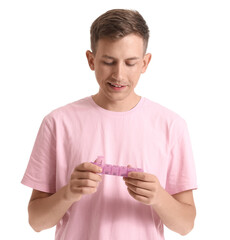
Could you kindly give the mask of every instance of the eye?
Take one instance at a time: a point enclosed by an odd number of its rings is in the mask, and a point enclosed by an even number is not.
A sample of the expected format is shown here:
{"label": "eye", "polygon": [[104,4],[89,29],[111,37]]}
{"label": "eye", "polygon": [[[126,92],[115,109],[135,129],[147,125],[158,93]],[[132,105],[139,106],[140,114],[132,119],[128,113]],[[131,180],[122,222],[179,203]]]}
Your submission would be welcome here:
{"label": "eye", "polygon": [[125,61],[125,62],[128,67],[130,67],[135,66],[137,63],[137,61],[135,60],[129,60]]}
{"label": "eye", "polygon": [[103,61],[103,64],[110,66],[116,64],[113,62],[109,62]]}
{"label": "eye", "polygon": [[136,63],[126,63],[127,66],[131,67],[136,65]]}

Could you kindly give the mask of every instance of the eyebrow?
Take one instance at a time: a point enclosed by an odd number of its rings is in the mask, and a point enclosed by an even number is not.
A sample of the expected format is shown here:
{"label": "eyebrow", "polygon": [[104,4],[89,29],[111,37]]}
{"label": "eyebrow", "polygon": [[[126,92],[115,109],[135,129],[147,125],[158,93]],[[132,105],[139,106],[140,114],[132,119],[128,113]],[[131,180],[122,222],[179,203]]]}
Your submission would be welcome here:
{"label": "eyebrow", "polygon": [[[101,57],[109,59],[115,60],[117,59],[113,57],[108,55],[104,55]],[[137,57],[132,57],[125,59],[126,60],[138,60],[141,58]]]}

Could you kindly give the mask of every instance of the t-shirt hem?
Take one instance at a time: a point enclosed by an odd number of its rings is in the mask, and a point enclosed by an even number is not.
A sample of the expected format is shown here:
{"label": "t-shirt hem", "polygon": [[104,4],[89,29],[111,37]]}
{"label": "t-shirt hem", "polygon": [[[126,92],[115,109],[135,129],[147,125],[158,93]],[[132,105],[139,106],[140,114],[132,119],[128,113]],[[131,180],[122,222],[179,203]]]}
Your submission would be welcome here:
{"label": "t-shirt hem", "polygon": [[167,192],[171,195],[172,195],[182,192],[191,190],[195,190],[199,187],[196,185],[193,185],[189,186],[183,186],[173,189],[166,189]]}
{"label": "t-shirt hem", "polygon": [[50,186],[44,185],[45,184],[36,183],[28,178],[27,176],[24,176],[21,182],[24,185],[34,189],[40,191],[48,193],[54,193],[56,192],[55,189]]}

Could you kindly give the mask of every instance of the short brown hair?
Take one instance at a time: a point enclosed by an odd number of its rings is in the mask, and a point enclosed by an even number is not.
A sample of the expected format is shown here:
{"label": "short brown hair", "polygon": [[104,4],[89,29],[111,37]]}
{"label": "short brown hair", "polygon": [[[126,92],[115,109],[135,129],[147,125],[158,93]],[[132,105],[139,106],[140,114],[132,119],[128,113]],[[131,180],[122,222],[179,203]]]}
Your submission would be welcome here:
{"label": "short brown hair", "polygon": [[133,33],[138,35],[143,38],[144,46],[144,52],[146,52],[148,43],[149,35],[149,29],[144,19],[139,12],[134,10],[118,9],[114,9],[106,12],[100,16],[92,23],[90,31],[91,49],[94,54],[96,53],[97,45],[98,40],[102,38],[109,38],[114,40],[122,38],[128,35]]}

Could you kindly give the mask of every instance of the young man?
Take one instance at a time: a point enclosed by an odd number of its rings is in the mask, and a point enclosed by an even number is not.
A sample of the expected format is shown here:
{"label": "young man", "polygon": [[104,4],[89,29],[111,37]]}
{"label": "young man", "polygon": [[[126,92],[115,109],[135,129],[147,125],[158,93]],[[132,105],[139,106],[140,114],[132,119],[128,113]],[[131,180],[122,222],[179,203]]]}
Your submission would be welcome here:
{"label": "young man", "polygon": [[[141,74],[145,72],[152,56],[146,53],[149,35],[149,31],[145,21],[139,13],[135,11],[116,9],[107,12],[94,21],[91,27],[91,44],[92,52],[88,50],[86,54],[91,71],[95,71],[95,76],[100,87],[98,93],[57,109],[53,111],[45,117],[41,125],[22,183],[34,189],[28,207],[30,224],[35,231],[39,231],[56,226],[56,239],[91,239],[120,240],[129,238],[133,240],[138,239],[164,239],[163,225],[182,235],[188,234],[193,227],[196,213],[192,190],[197,188],[194,163],[187,129],[185,121],[175,113],[143,97],[137,95],[134,91]],[[142,168],[145,172],[131,172],[128,177],[113,176],[100,174],[101,168],[91,163],[100,155],[104,155],[105,163],[109,164]]]}

